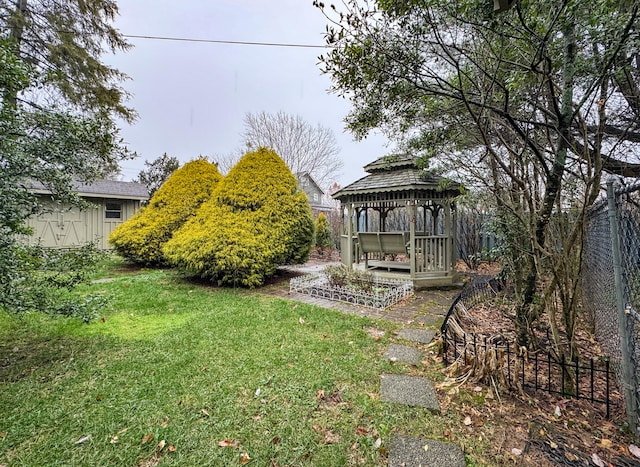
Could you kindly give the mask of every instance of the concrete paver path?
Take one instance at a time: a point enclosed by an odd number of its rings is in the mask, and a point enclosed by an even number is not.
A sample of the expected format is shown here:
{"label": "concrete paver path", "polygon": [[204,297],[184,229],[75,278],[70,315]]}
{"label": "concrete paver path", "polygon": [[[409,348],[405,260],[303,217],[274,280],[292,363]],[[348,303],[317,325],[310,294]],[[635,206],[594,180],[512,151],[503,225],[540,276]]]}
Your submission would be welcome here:
{"label": "concrete paver path", "polygon": [[388,465],[391,467],[466,467],[465,457],[462,451],[458,446],[448,443],[420,438],[412,438],[404,436],[395,436],[390,443]]}
{"label": "concrete paver path", "polygon": [[400,331],[398,335],[402,338],[410,341],[425,344],[429,344],[433,339],[435,335],[435,331],[431,330],[424,329],[410,328],[405,328]]}
{"label": "concrete paver path", "polygon": [[414,347],[405,346],[397,344],[390,344],[383,357],[394,362],[396,361],[417,366],[422,363],[423,353]]}
{"label": "concrete paver path", "polygon": [[[376,310],[299,294],[290,294],[282,285],[263,289],[268,293],[314,304],[322,307],[335,309],[371,318],[380,318],[411,325],[416,323],[433,328],[437,327],[446,313],[457,291],[453,290],[431,290],[418,292],[412,300],[395,306],[387,310]],[[388,465],[392,467],[465,467],[466,463],[464,454],[458,446],[440,441],[395,434],[389,442],[389,450]],[[385,402],[424,407],[436,414],[441,414],[440,405],[432,385],[428,379],[414,376],[391,374],[381,374],[380,400]],[[423,352],[415,347],[391,343],[383,357],[390,360],[420,366],[424,356]],[[403,328],[398,334],[399,339],[419,344],[429,344],[435,336],[435,329],[413,328]],[[294,271],[298,273],[317,272],[323,266],[313,265],[306,268],[295,267]],[[400,434],[402,428],[398,427]]]}
{"label": "concrete paver path", "polygon": [[435,413],[440,413],[441,411],[439,403],[432,385],[426,378],[402,375],[388,374],[383,374],[381,377],[381,383],[380,396],[382,401],[399,403],[411,406],[417,406],[424,407]]}

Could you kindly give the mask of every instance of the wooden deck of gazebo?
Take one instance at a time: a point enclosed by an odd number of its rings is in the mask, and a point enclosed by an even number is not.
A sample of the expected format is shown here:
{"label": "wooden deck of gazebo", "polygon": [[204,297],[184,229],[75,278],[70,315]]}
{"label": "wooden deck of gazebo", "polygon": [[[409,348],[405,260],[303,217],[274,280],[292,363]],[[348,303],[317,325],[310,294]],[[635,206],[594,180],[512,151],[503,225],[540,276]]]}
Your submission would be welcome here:
{"label": "wooden deck of gazebo", "polygon": [[414,157],[388,156],[379,159],[365,167],[368,175],[336,192],[333,197],[341,202],[344,218],[344,229],[341,241],[341,262],[351,268],[367,269],[379,275],[410,279],[416,288],[451,286],[458,282],[454,268],[456,255],[455,250],[456,227],[455,199],[460,193],[459,185],[428,174],[416,166]]}

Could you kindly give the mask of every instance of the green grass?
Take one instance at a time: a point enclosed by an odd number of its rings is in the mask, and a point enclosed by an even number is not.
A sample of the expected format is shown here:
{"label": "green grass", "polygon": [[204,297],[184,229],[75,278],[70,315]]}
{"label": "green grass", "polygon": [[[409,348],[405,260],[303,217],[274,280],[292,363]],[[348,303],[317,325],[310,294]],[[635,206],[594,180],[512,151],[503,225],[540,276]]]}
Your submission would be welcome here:
{"label": "green grass", "polygon": [[[406,369],[381,358],[397,326],[246,291],[213,288],[187,282],[170,270],[124,270],[119,262],[112,262],[100,271],[99,278],[113,277],[114,281],[97,283],[80,289],[78,293],[99,293],[109,300],[101,319],[88,324],[69,318],[55,318],[34,314],[19,317],[0,313],[0,464],[11,466],[180,465],[240,465],[243,451],[252,458],[251,466],[293,466],[386,465],[386,443],[394,431],[415,435],[432,434],[439,421],[425,410],[384,403],[378,399],[379,375],[383,372],[401,372]],[[384,338],[376,340],[366,331],[373,326],[386,331]],[[176,449],[155,452],[160,439]],[[238,448],[218,446],[219,441],[238,440]],[[154,441],[141,443],[146,434],[154,434]],[[92,439],[81,444],[74,443],[88,434]],[[376,449],[375,440],[382,437],[382,448]]]}

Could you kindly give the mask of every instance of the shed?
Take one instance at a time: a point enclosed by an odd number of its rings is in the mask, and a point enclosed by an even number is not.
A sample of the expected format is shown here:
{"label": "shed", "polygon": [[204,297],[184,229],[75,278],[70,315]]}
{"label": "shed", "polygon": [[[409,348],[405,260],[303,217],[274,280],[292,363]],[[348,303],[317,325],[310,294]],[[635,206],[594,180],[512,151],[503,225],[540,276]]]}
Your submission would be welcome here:
{"label": "shed", "polygon": [[366,176],[336,192],[333,197],[341,202],[344,228],[341,237],[341,262],[351,268],[364,268],[381,275],[388,273],[400,278],[410,279],[416,288],[456,285],[457,279],[454,267],[455,259],[456,218],[455,199],[460,193],[460,185],[443,178],[430,175],[424,170],[418,167],[416,158],[409,156],[385,156],[365,166]]}
{"label": "shed", "polygon": [[89,185],[79,182],[74,182],[74,189],[83,198],[95,207],[86,209],[61,203],[53,198],[51,191],[38,182],[32,182],[31,191],[39,197],[44,208],[44,212],[29,219],[28,224],[35,232],[28,239],[29,243],[39,243],[46,247],[67,248],[80,246],[94,241],[100,249],[109,249],[108,237],[115,227],[129,219],[140,207],[142,202],[150,199],[145,186],[139,183],[108,180],[99,180]]}

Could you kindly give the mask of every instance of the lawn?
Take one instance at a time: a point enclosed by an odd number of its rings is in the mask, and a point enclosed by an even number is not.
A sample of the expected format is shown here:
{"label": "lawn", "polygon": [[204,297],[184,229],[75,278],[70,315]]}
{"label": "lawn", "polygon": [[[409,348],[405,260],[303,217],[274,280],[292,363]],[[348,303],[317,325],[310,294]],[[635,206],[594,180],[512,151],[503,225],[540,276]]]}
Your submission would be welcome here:
{"label": "lawn", "polygon": [[[249,465],[286,466],[385,465],[387,443],[394,430],[417,434],[431,431],[437,420],[425,410],[386,404],[379,400],[379,374],[405,370],[381,358],[398,326],[243,290],[222,289],[189,282],[170,270],[123,270],[118,261],[111,261],[98,277],[113,279],[84,287],[78,292],[103,294],[109,304],[98,320],[87,324],[72,318],[52,318],[36,314],[18,316],[0,314],[0,465],[18,466],[73,465]],[[371,328],[386,331],[380,339]]]}

